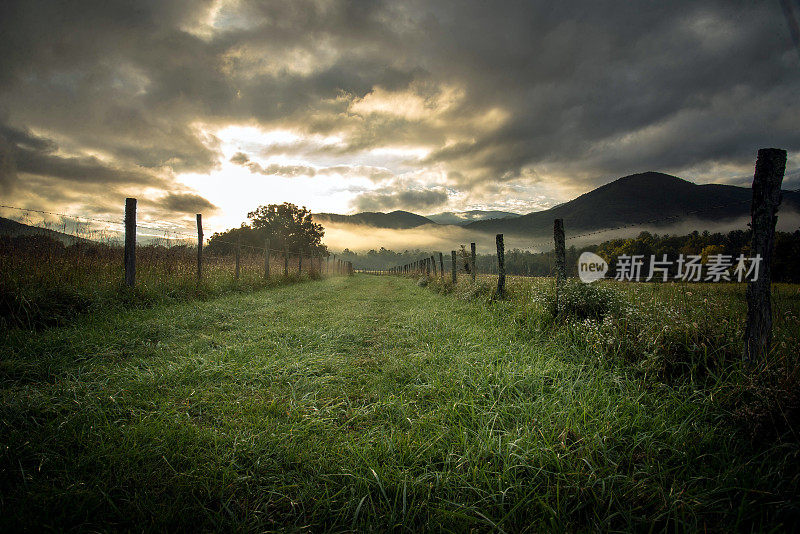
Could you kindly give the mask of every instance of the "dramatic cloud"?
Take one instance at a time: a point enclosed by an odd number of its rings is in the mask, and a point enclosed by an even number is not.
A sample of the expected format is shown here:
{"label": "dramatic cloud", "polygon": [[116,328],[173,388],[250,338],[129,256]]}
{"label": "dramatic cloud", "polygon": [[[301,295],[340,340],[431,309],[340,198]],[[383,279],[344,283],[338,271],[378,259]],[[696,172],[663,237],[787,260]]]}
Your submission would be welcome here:
{"label": "dramatic cloud", "polygon": [[364,177],[372,181],[378,182],[392,178],[394,174],[387,169],[383,168],[360,165],[349,166],[345,165],[318,168],[304,165],[269,164],[265,166],[250,160],[249,156],[242,152],[238,152],[230,158],[230,162],[248,168],[252,173],[265,175],[289,177],[304,176],[312,177],[317,175],[351,177]]}
{"label": "dramatic cloud", "polygon": [[[166,195],[196,195],[220,207],[220,213],[246,214],[245,205],[305,195],[310,189],[308,178],[318,187],[341,195],[322,195],[312,210],[470,208],[530,211],[560,202],[622,175],[649,170],[668,172],[699,182],[734,183],[751,173],[757,148],[774,145],[789,150],[789,172],[800,164],[800,99],[800,60],[779,2],[722,1],[634,3],[452,0],[373,1],[333,0],[144,0],[132,3],[119,0],[11,0],[0,7],[0,187],[8,201],[58,209],[60,202],[98,213],[134,194],[150,199],[153,210]],[[255,181],[281,181],[280,198],[252,198]],[[213,188],[221,182],[243,188],[237,196]]]}
{"label": "dramatic cloud", "polygon": [[360,211],[382,211],[400,209],[425,212],[443,204],[448,200],[448,194],[444,189],[414,190],[402,190],[398,191],[387,188],[361,194],[355,199],[355,207]]}
{"label": "dramatic cloud", "polygon": [[170,193],[158,202],[160,206],[167,210],[176,212],[194,214],[200,212],[210,214],[217,210],[217,207],[206,199],[198,195],[189,193]]}

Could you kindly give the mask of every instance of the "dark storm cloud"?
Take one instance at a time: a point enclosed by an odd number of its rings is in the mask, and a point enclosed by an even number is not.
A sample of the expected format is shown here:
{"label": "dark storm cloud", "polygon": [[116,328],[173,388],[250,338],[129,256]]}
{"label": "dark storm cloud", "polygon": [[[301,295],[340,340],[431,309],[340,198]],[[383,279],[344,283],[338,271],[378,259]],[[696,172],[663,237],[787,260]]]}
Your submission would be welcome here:
{"label": "dark storm cloud", "polygon": [[219,208],[201,196],[189,193],[170,193],[158,202],[158,205],[164,209],[176,212],[193,214],[194,213],[201,213],[210,214]]}
{"label": "dark storm cloud", "polygon": [[54,154],[58,149],[58,145],[52,140],[34,135],[27,131],[0,124],[0,149],[2,153],[2,181],[9,186],[13,186],[19,172],[69,181],[75,183],[129,184],[158,185],[163,183],[162,179],[147,172],[120,168],[115,165],[106,163],[93,156],[83,157],[62,156]]}
{"label": "dark storm cloud", "polygon": [[[0,4],[0,112],[16,130],[48,131],[72,157],[54,155],[51,147],[31,145],[7,136],[0,146],[0,184],[10,184],[20,172],[47,173],[75,182],[93,180],[147,182],[152,173],[189,171],[206,172],[219,165],[219,142],[201,128],[241,122],[342,137],[341,145],[316,149],[346,155],[378,147],[412,145],[427,147],[430,155],[410,166],[443,165],[454,188],[479,191],[489,183],[550,176],[585,189],[621,175],[651,169],[685,174],[717,163],[748,167],[761,146],[781,146],[795,158],[800,146],[795,117],[800,116],[800,65],[778,2],[683,1],[667,2],[424,1],[397,2],[335,1],[85,1],[25,0]],[[235,162],[255,172],[291,176],[321,171],[319,166],[264,166],[248,160]],[[401,192],[361,196],[365,203],[392,205]],[[220,7],[217,27],[207,25],[213,5]],[[113,163],[97,160],[91,153],[108,154]]]}
{"label": "dark storm cloud", "polygon": [[384,188],[379,190],[363,193],[354,200],[354,207],[360,211],[379,211],[401,209],[412,211],[424,211],[444,204],[449,199],[446,191],[440,188],[424,190],[395,190],[391,188]]}

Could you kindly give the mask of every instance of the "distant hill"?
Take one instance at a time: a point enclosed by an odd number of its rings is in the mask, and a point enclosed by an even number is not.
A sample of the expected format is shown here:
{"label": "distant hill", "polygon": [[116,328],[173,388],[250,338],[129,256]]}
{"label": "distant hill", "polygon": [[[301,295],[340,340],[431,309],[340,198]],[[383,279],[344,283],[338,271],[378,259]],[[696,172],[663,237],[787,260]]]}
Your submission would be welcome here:
{"label": "distant hill", "polygon": [[[650,223],[672,217],[661,224],[668,225],[682,219],[694,218],[713,221],[722,221],[750,215],[751,188],[714,184],[698,185],[668,174],[653,172],[646,172],[620,178],[574,199],[547,210],[532,213],[511,219],[495,219],[468,223],[465,228],[483,232],[533,235],[547,235],[552,231],[553,219],[562,218],[569,233],[590,231],[626,225]],[[781,210],[800,211],[800,193],[784,191]]]}
{"label": "distant hill", "polygon": [[498,219],[519,217],[520,214],[502,211],[493,211],[472,210],[461,212],[445,212],[426,216],[430,220],[440,224],[459,225],[465,225],[472,222],[490,219]]}
{"label": "distant hill", "polygon": [[65,245],[71,245],[77,243],[90,243],[91,241],[87,239],[49,229],[29,225],[5,218],[0,217],[0,235],[8,235],[14,237],[33,235],[41,235],[62,243]]}
{"label": "distant hill", "polygon": [[398,210],[389,213],[375,212],[364,212],[351,215],[343,215],[327,213],[323,213],[313,214],[313,219],[318,222],[324,225],[326,221],[337,223],[359,224],[378,228],[401,229],[408,229],[417,227],[428,224],[436,224],[435,222],[425,217],[405,211]]}

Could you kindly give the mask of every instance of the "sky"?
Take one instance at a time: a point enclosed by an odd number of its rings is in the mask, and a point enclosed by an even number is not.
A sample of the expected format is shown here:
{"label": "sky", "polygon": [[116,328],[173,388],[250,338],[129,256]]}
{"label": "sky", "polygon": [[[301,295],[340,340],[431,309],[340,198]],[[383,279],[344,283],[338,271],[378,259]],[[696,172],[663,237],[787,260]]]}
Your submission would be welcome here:
{"label": "sky", "polygon": [[211,230],[238,226],[257,205],[288,201],[318,212],[348,213],[402,209],[421,214],[486,208],[525,213],[556,205],[621,176],[654,169],[699,183],[750,184],[757,148],[775,146],[789,151],[786,187],[800,187],[800,47],[796,30],[800,1],[552,1],[413,0],[405,1],[93,0],[5,0],[0,9],[0,204],[119,221],[126,196],[139,199],[139,220],[155,227],[191,228],[199,211]]}

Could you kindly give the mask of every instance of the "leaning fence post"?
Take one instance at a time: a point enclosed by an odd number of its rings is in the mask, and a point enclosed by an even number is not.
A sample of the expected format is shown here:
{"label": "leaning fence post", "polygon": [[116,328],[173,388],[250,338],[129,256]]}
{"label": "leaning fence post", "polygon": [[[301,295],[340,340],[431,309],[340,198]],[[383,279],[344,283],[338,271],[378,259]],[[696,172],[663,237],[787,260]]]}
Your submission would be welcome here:
{"label": "leaning fence post", "polygon": [[136,263],[135,259],[136,247],[136,214],[137,198],[126,198],[125,205],[125,214],[124,216],[125,230],[124,267],[124,276],[125,284],[129,287],[135,287],[135,279]]}
{"label": "leaning fence post", "polygon": [[270,242],[269,238],[266,238],[265,241],[264,274],[265,279],[269,279],[270,273]]}
{"label": "leaning fence post", "polygon": [[237,239],[235,253],[235,280],[239,281],[240,275],[240,262],[241,240],[241,236],[237,234]]}
{"label": "leaning fence post", "polygon": [[197,277],[199,283],[202,279],[202,257],[203,239],[202,216],[201,214],[196,214],[196,219],[198,239],[197,254]]}
{"label": "leaning fence post", "polygon": [[769,353],[772,337],[771,294],[771,261],[774,245],[774,233],[777,220],[777,213],[781,200],[781,186],[785,171],[787,155],[786,150],[771,148],[758,149],[752,188],[753,192],[751,208],[752,225],[752,252],[761,262],[757,277],[749,282],[746,293],[748,307],[745,334],[746,358],[755,358]]}
{"label": "leaning fence post", "polygon": [[497,234],[496,237],[497,257],[498,265],[498,282],[496,294],[497,298],[502,299],[505,297],[505,285],[506,277],[505,273],[504,250],[504,241],[503,234]]}
{"label": "leaning fence post", "polygon": [[452,251],[451,252],[451,273],[452,283],[455,284],[457,283],[457,266],[456,251],[454,250]]}
{"label": "leaning fence post", "polygon": [[475,241],[470,243],[471,251],[471,275],[473,283],[476,281],[476,276],[477,272],[476,265],[476,245]]}

